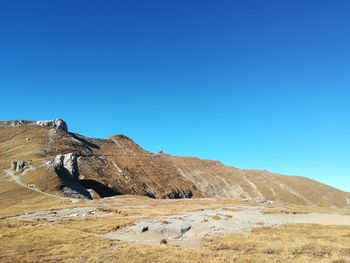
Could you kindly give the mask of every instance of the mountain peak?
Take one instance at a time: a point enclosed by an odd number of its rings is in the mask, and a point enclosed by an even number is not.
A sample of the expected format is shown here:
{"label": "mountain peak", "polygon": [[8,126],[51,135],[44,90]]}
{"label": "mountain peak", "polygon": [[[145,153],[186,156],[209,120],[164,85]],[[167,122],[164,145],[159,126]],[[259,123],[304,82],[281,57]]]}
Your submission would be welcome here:
{"label": "mountain peak", "polygon": [[65,131],[68,131],[67,123],[64,120],[60,119],[54,119],[52,120],[41,120],[37,121],[27,120],[16,120],[0,121],[0,127],[14,127],[31,125],[46,126]]}

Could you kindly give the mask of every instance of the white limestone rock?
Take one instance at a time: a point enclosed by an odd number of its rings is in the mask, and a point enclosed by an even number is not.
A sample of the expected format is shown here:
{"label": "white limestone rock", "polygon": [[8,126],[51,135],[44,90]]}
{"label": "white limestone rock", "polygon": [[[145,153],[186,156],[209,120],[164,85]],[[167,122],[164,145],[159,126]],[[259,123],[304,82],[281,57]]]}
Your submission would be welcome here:
{"label": "white limestone rock", "polygon": [[61,154],[56,156],[54,161],[54,165],[56,169],[60,174],[64,174],[72,179],[78,179],[79,176],[78,171],[77,155],[74,153],[69,153],[65,154]]}
{"label": "white limestone rock", "polygon": [[20,120],[0,121],[0,127],[16,127],[30,125],[46,126],[51,127],[58,130],[68,131],[68,129],[67,125],[65,121],[61,119],[56,119],[52,120],[48,120],[34,121]]}
{"label": "white limestone rock", "polygon": [[30,168],[32,165],[32,160],[19,160],[17,161],[13,161],[11,164],[10,170],[14,172],[19,173],[25,170],[26,169]]}
{"label": "white limestone rock", "polygon": [[40,126],[47,126],[52,127],[56,129],[61,130],[68,131],[68,130],[66,122],[61,119],[56,119],[52,120],[48,120],[40,121],[36,121],[36,124]]}

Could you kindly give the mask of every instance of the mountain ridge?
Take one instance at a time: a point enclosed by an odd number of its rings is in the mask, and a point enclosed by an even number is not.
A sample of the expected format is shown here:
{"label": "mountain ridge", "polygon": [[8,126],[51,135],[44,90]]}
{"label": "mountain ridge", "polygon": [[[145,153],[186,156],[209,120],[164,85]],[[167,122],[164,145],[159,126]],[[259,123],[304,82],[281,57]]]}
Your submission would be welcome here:
{"label": "mountain ridge", "polygon": [[[12,121],[0,122],[0,169],[21,179],[26,185],[30,185],[35,191],[61,196],[92,199],[122,194],[132,194],[143,195],[154,198],[194,198],[198,197],[217,198],[231,198],[243,200],[253,200],[261,202],[268,200],[284,203],[333,207],[346,207],[350,205],[350,194],[308,178],[300,176],[289,176],[270,172],[266,170],[248,169],[243,169],[227,166],[217,160],[205,160],[195,157],[173,156],[162,152],[154,153],[145,150],[130,138],[121,134],[110,136],[104,139],[86,137],[75,133],[69,132],[66,124],[61,118],[50,121]],[[11,170],[11,166],[19,167],[20,161],[21,170]],[[2,181],[7,181],[3,175]]]}

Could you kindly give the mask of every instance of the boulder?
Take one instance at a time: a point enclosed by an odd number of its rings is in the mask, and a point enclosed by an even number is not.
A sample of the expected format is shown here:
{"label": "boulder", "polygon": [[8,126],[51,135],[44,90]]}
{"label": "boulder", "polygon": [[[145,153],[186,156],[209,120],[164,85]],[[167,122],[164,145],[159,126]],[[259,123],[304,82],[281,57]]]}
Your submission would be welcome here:
{"label": "boulder", "polygon": [[183,224],[183,226],[182,224],[180,228],[181,234],[183,234],[191,229],[191,225],[190,225],[186,223]]}
{"label": "boulder", "polygon": [[78,165],[77,158],[77,154],[73,153],[68,153],[66,154],[61,154],[56,156],[54,160],[54,164],[56,172],[60,175],[62,176],[66,176],[70,177],[70,179],[76,180],[79,178]]}
{"label": "boulder", "polygon": [[[153,222],[148,226],[147,231],[148,229],[151,231],[157,232],[168,237],[174,238],[178,238],[180,237],[191,229],[191,225],[178,219],[169,219],[166,223],[160,222]],[[141,223],[138,225],[138,229],[142,229],[141,228],[144,224],[145,223]],[[137,231],[140,232],[142,231]]]}

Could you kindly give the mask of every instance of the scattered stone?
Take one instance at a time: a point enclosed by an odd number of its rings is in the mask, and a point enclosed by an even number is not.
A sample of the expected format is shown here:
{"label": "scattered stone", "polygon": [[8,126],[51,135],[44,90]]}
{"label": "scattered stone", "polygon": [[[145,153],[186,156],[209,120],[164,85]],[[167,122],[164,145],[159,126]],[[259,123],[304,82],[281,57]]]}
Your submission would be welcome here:
{"label": "scattered stone", "polygon": [[43,160],[45,161],[41,162],[47,166],[50,166],[54,164],[54,161],[52,160]]}
{"label": "scattered stone", "polygon": [[164,238],[160,240],[160,244],[166,245],[167,244],[168,244],[167,240]]}
{"label": "scattered stone", "polygon": [[191,225],[187,224],[183,224],[181,227],[181,233],[183,234],[191,229]]}
{"label": "scattered stone", "polygon": [[[61,188],[62,191],[64,195],[71,198],[82,199],[91,199],[91,195],[87,195],[80,192],[74,189],[73,188],[66,185],[62,185]],[[89,193],[87,190],[86,192],[89,194]]]}
{"label": "scattered stone", "polygon": [[142,226],[141,232],[144,232],[148,231],[148,226],[144,226],[143,228]]}
{"label": "scattered stone", "polygon": [[264,204],[270,205],[274,204],[274,201],[270,200],[264,200],[260,202]]}
{"label": "scattered stone", "polygon": [[143,224],[140,224],[138,227],[138,232],[142,233],[148,231],[149,229],[149,227],[147,223]]}
{"label": "scattered stone", "polygon": [[75,207],[73,208],[67,208],[55,210],[46,211],[42,211],[27,213],[20,215],[10,217],[7,219],[16,220],[41,220],[54,221],[59,220],[65,218],[78,218],[96,216],[102,216],[107,214],[107,213],[96,209],[95,207]]}

